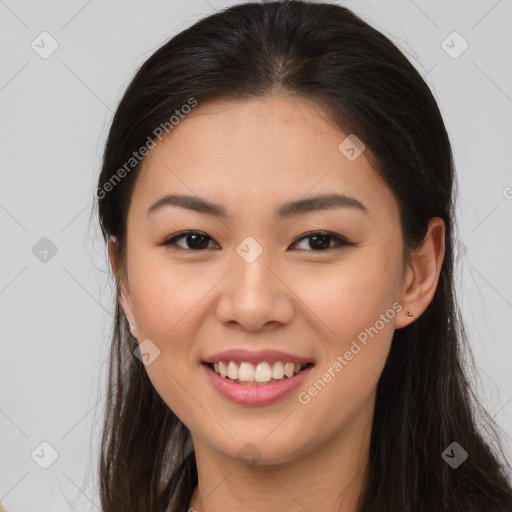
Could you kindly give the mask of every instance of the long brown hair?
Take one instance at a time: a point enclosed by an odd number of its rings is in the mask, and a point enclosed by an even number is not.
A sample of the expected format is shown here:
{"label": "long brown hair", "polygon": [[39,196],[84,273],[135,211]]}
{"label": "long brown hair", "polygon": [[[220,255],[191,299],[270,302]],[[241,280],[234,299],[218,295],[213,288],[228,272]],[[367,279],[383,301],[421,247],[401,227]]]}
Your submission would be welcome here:
{"label": "long brown hair", "polygon": [[[512,511],[512,489],[496,427],[471,390],[462,361],[468,344],[454,289],[454,263],[456,183],[450,142],[439,110],[432,93],[416,69],[389,39],[344,7],[332,4],[285,1],[240,4],[202,19],[166,42],[139,68],[121,100],[114,117],[105,148],[97,195],[99,220],[105,241],[116,236],[119,245],[118,260],[122,271],[125,267],[126,220],[129,201],[141,162],[130,162],[134,151],[157,138],[158,127],[167,123],[174,112],[193,98],[199,105],[214,99],[259,97],[280,91],[319,102],[345,133],[354,133],[364,142],[375,169],[390,186],[399,204],[405,255],[422,243],[430,217],[440,216],[446,224],[445,255],[435,296],[423,314],[408,326],[395,331],[388,359],[378,384],[370,448],[370,471],[360,499],[359,512]],[[99,469],[100,492],[103,512],[136,511],[186,511],[197,480],[194,451],[190,451],[190,432],[155,391],[140,360],[133,354],[138,342],[130,335],[122,309],[116,301]],[[468,453],[468,458],[455,470],[440,455],[455,441]],[[488,426],[486,439],[476,425],[481,421]]]}

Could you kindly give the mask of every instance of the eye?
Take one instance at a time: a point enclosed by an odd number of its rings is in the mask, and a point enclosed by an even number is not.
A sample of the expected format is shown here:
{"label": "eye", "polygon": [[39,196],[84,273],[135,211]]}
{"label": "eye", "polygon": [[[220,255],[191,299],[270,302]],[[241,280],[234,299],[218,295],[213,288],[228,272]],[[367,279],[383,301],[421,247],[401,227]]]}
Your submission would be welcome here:
{"label": "eye", "polygon": [[[314,252],[324,252],[327,250],[331,249],[336,246],[330,245],[330,241],[334,240],[337,241],[338,247],[347,245],[350,246],[356,244],[349,242],[340,236],[336,235],[326,232],[320,231],[316,231],[304,235],[295,242],[293,243],[296,244],[304,240],[310,240],[308,244],[310,248],[312,248]],[[304,248],[300,249],[304,251]]]}
{"label": "eye", "polygon": [[[212,240],[209,236],[201,232],[195,231],[185,231],[166,240],[159,245],[165,246],[178,245],[178,250],[201,250],[207,248],[207,242],[205,245],[205,241],[209,239]],[[183,247],[175,242],[183,238],[185,238],[187,244],[190,244],[191,247]]]}

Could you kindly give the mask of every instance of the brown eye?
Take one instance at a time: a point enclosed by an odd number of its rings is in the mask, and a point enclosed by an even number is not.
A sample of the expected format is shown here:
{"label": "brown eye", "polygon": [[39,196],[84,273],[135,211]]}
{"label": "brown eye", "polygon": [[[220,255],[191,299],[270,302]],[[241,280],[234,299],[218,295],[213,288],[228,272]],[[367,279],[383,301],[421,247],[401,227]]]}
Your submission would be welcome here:
{"label": "brown eye", "polygon": [[[194,231],[186,231],[172,237],[161,244],[165,246],[177,245],[179,250],[202,250],[208,248],[208,240],[212,240],[209,236],[203,233]],[[177,241],[183,239],[184,239],[186,244],[188,244],[188,247],[177,244]]]}
{"label": "brown eye", "polygon": [[[309,249],[305,248],[300,248],[300,250],[313,250],[314,252],[318,252],[325,251],[334,247],[338,247],[346,245],[354,245],[339,236],[325,232],[313,232],[303,236],[294,243],[296,244],[304,240],[309,240],[309,244],[308,242]],[[333,240],[336,242],[334,245],[330,245]]]}

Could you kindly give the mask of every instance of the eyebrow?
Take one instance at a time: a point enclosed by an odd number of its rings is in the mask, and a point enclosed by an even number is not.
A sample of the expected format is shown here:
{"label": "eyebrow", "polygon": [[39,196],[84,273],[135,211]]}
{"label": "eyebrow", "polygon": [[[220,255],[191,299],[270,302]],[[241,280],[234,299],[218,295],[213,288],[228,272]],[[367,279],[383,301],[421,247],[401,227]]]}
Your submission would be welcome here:
{"label": "eyebrow", "polygon": [[[369,210],[358,200],[352,197],[342,194],[322,194],[310,198],[287,202],[280,206],[276,212],[276,216],[282,219],[310,212],[326,210],[343,207],[355,209],[369,215]],[[202,214],[216,216],[222,218],[232,218],[224,206],[209,201],[203,198],[197,196],[169,194],[161,198],[148,208],[146,214],[149,215],[167,206],[176,206],[195,211]]]}

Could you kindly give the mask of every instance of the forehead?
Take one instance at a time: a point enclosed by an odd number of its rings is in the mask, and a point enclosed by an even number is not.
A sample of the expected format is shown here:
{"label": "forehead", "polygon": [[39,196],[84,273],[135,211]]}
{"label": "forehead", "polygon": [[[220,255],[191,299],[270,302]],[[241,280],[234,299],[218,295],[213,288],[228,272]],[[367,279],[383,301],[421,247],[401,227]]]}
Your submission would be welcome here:
{"label": "forehead", "polygon": [[373,168],[364,152],[351,161],[339,148],[350,134],[342,132],[332,121],[322,107],[312,101],[286,96],[276,96],[239,101],[222,100],[199,104],[173,127],[172,131],[148,153],[143,163],[131,201],[136,208],[148,207],[165,194],[176,193],[194,194],[225,205],[230,212],[241,212],[249,206],[273,210],[284,202],[322,193],[341,193],[360,199],[373,214],[396,216],[397,206],[393,194]]}

